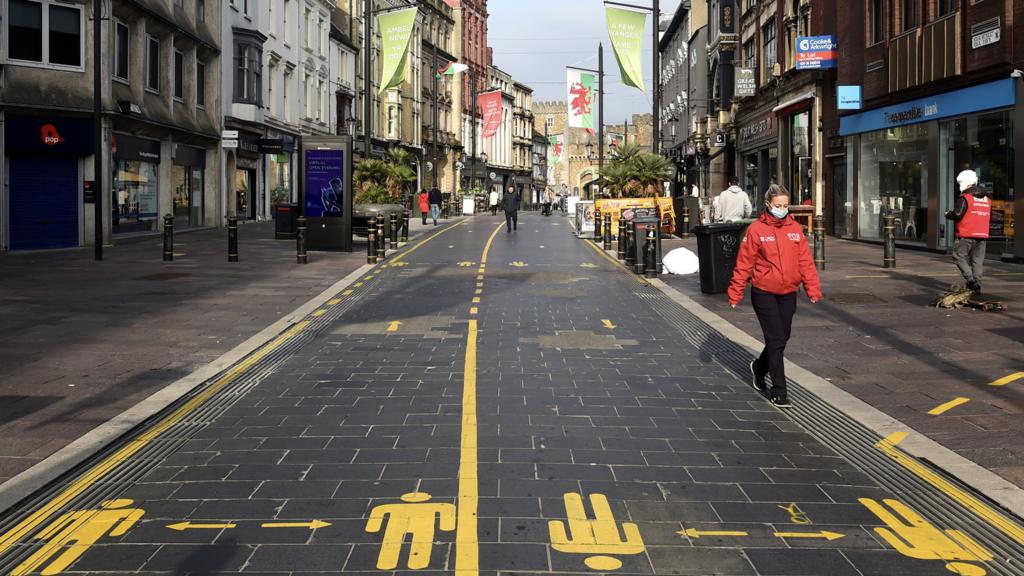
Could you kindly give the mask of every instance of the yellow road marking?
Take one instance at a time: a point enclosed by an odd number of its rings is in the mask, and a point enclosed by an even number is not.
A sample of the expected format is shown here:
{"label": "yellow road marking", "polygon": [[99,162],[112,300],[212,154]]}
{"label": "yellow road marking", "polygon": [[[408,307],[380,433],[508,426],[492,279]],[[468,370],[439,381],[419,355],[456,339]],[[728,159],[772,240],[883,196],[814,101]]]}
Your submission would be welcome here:
{"label": "yellow road marking", "polygon": [[308,528],[312,530],[333,525],[328,522],[317,520],[312,521],[303,523],[299,522],[269,522],[260,524],[262,528]]}
{"label": "yellow road marking", "polygon": [[903,467],[942,492],[962,506],[1019,543],[1024,545],[1024,528],[997,512],[981,501],[957,487],[896,447],[907,436],[907,432],[897,432],[876,443],[876,447]]}
{"label": "yellow road marking", "polygon": [[478,275],[477,278],[478,281],[482,281],[484,279],[483,275]]}
{"label": "yellow road marking", "polygon": [[748,532],[744,531],[701,531],[694,528],[691,528],[675,532],[682,536],[686,536],[692,538],[697,538],[709,536],[726,537],[744,537],[748,536]]}
{"label": "yellow road marking", "polygon": [[484,285],[483,282],[478,282],[477,284],[477,288],[483,288]]}
{"label": "yellow road marking", "polygon": [[232,529],[238,526],[234,523],[192,523],[187,521],[179,523],[173,524],[165,526],[169,529],[177,531],[182,531],[190,529]]}
{"label": "yellow road marking", "polygon": [[478,289],[480,288],[476,289],[475,294],[479,296],[480,295],[482,294],[482,289]]}
{"label": "yellow road marking", "polygon": [[1004,377],[994,381],[989,385],[994,386],[1004,386],[1013,382],[1020,379],[1024,378],[1024,372],[1018,372]]}
{"label": "yellow road marking", "polygon": [[927,412],[930,415],[940,415],[956,407],[969,402],[969,398],[959,397],[940,405]]}
{"label": "yellow road marking", "polygon": [[808,533],[804,532],[775,532],[773,535],[780,538],[792,538],[815,539],[824,539],[830,541],[837,540],[845,537],[844,534],[827,531],[821,531],[819,532],[812,532]]}
{"label": "yellow road marking", "polygon": [[509,265],[513,267],[526,267],[529,265],[528,264],[522,261],[514,261],[509,263]]}
{"label": "yellow road marking", "polygon": [[329,300],[327,304],[332,306],[335,305],[339,304],[342,300],[339,298],[336,298]]}
{"label": "yellow road marking", "polygon": [[488,261],[488,257],[490,248],[498,232],[501,228],[500,224],[492,233],[487,242],[485,246],[481,260],[480,265],[481,271],[485,268]]}
{"label": "yellow road marking", "polygon": [[361,282],[359,282],[352,285],[357,288],[363,286],[363,283]]}
{"label": "yellow road marking", "polygon": [[198,394],[148,430],[139,435],[117,451],[90,469],[56,496],[44,504],[28,517],[0,536],[0,554],[4,553],[21,539],[29,534],[43,522],[88,489],[105,475],[146,446],[155,438],[176,424],[227,386],[255,364],[310,325],[310,321],[305,320],[296,324],[233,368],[205,390]]}
{"label": "yellow road marking", "polygon": [[351,295],[353,292],[354,291],[350,289],[342,292],[342,295],[345,296]]}
{"label": "yellow road marking", "polygon": [[602,323],[605,328],[610,329],[615,329],[617,326],[607,319],[602,319]]}
{"label": "yellow road marking", "polygon": [[[409,254],[414,252],[435,238],[451,230],[468,222],[468,220],[464,220],[460,222],[445,228],[433,234],[400,254],[400,258],[407,258]],[[395,261],[392,265],[399,266],[403,266],[407,263]]]}
{"label": "yellow road marking", "polygon": [[470,310],[470,314],[473,315],[477,315],[478,313],[478,308],[476,307],[471,307]]}
{"label": "yellow road marking", "polygon": [[324,309],[320,309],[315,311],[310,315],[314,318],[323,316],[328,311]]}
{"label": "yellow road marking", "polygon": [[479,296],[476,296],[472,298],[472,303],[476,304],[480,303],[481,299]]}
{"label": "yellow road marking", "polygon": [[390,321],[387,330],[387,332],[397,332],[399,328],[402,324],[402,322],[398,321]]}
{"label": "yellow road marking", "polygon": [[478,472],[476,364],[478,328],[476,319],[470,319],[469,324],[464,369],[464,387],[462,399],[461,443],[458,494],[456,540],[456,573],[465,576],[479,573],[479,546],[477,522],[478,499],[479,495]]}

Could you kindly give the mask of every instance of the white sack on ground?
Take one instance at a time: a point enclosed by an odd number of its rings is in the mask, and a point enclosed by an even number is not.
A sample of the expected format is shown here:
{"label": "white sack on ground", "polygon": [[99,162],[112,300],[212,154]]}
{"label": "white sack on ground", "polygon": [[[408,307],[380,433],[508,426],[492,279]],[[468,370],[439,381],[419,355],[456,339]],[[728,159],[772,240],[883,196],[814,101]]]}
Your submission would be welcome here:
{"label": "white sack on ground", "polygon": [[693,274],[699,272],[699,261],[697,255],[688,249],[684,248],[678,248],[671,251],[663,257],[663,273],[681,275]]}

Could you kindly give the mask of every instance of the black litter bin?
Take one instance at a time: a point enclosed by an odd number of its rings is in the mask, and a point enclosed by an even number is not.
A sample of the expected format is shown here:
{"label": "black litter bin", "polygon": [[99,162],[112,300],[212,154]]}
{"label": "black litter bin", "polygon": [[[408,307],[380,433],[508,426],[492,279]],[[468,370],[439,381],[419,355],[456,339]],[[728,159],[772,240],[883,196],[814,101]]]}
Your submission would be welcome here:
{"label": "black litter bin", "polygon": [[277,203],[275,210],[275,239],[295,239],[297,234],[297,218],[299,214],[299,205],[294,203]]}
{"label": "black litter bin", "polygon": [[718,294],[726,292],[730,283],[742,239],[749,221],[741,222],[720,223],[698,226],[694,227],[693,231],[697,238],[698,246],[699,268],[701,292],[709,294]]}

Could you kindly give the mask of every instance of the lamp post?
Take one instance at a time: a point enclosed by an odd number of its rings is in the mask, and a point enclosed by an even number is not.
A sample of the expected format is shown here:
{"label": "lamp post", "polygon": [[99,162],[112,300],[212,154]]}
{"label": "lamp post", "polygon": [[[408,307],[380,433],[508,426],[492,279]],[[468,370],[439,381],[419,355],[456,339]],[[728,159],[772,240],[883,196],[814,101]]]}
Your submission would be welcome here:
{"label": "lamp post", "polygon": [[[586,156],[589,165],[593,165],[594,155],[594,145],[589,139],[586,145],[585,144]],[[593,188],[591,188],[591,199],[596,200],[596,196],[594,193]]]}

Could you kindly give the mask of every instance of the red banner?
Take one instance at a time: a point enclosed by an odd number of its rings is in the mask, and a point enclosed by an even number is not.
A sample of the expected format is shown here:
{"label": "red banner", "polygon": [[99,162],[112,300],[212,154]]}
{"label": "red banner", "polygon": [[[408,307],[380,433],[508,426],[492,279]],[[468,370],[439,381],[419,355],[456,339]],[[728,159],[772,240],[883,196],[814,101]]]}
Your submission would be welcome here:
{"label": "red banner", "polygon": [[483,93],[478,96],[479,100],[479,106],[482,112],[483,124],[481,138],[490,138],[495,136],[498,129],[502,122],[503,109],[502,102],[502,91],[492,91],[494,92]]}

